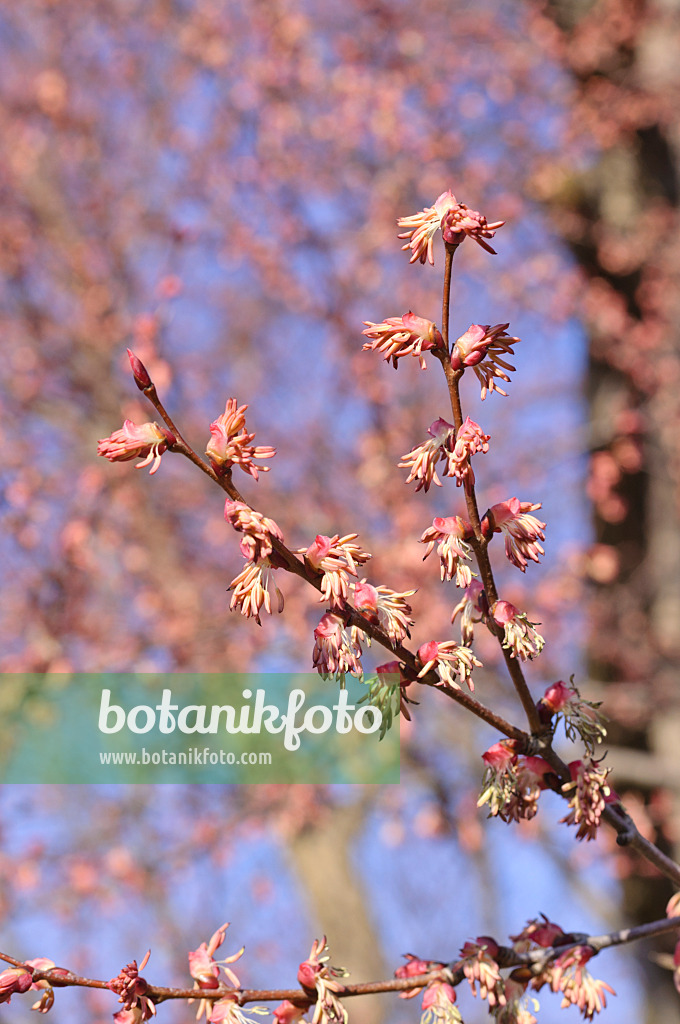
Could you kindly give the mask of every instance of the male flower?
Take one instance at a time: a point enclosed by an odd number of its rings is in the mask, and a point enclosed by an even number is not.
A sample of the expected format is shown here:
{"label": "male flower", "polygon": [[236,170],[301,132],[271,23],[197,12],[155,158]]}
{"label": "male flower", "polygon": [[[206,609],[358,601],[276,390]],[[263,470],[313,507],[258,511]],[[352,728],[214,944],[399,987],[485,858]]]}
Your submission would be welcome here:
{"label": "male flower", "polygon": [[505,601],[497,601],[491,610],[492,617],[496,623],[504,628],[504,636],[503,647],[510,651],[510,656],[523,660],[532,659],[540,654],[546,642],[533,627],[538,624],[529,621],[526,614],[522,612],[509,602]]}
{"label": "male flower", "polygon": [[211,423],[210,428],[211,438],[205,450],[216,473],[223,473],[236,464],[257,481],[259,470],[266,473],[270,467],[265,466],[255,467],[253,460],[271,458],[276,454],[276,449],[270,446],[261,446],[253,447],[251,443],[255,436],[255,432],[249,433],[245,427],[245,413],[247,405],[239,407],[235,397],[227,400],[224,413]]}
{"label": "male flower", "polygon": [[270,589],[272,586],[278,598],[278,612],[282,613],[284,606],[284,596],[274,581],[273,572],[275,568],[269,558],[265,558],[257,564],[248,561],[239,575],[231,581],[228,590],[233,592],[230,607],[230,611],[237,607],[246,618],[253,616],[257,623],[261,626],[260,612],[263,607],[268,614],[272,614],[272,601]]}
{"label": "male flower", "polygon": [[442,581],[455,578],[457,587],[469,587],[473,573],[465,561],[471,561],[471,548],[464,538],[471,536],[472,531],[469,523],[457,515],[449,517],[434,517],[432,526],[425,530],[419,541],[427,545],[423,561],[430,555],[436,542],[438,544],[437,553],[440,559],[440,573]]}
{"label": "male flower", "polygon": [[618,800],[618,795],[607,785],[607,777],[611,769],[601,768],[599,762],[589,759],[572,761],[569,766],[572,781],[562,786],[562,792],[571,794],[569,802],[569,814],[560,819],[561,823],[578,825],[576,839],[595,840],[605,805]]}
{"label": "male flower", "polygon": [[240,551],[248,561],[255,563],[269,556],[273,551],[272,538],[282,542],[284,538],[280,529],[274,521],[255,511],[243,502],[233,501],[227,497],[224,512],[225,520],[244,536],[240,543]]}
{"label": "male flower", "polygon": [[421,1024],[462,1024],[462,1019],[460,1013],[455,1005],[456,999],[456,992],[452,985],[442,980],[433,982],[428,985],[423,993],[422,1006]]}
{"label": "male flower", "polygon": [[451,618],[452,624],[459,613],[461,616],[461,640],[464,645],[469,646],[474,638],[474,624],[484,620],[488,612],[488,604],[483,584],[475,578],[466,588],[463,597],[453,610]]}
{"label": "male flower", "polygon": [[606,1007],[606,993],[615,994],[614,990],[606,983],[593,977],[584,965],[596,954],[592,947],[583,945],[571,948],[557,958],[554,962],[544,973],[548,974],[552,991],[561,993],[563,997],[561,1009],[575,1004],[580,1010],[586,1020],[592,1020],[594,1015]]}
{"label": "male flower", "polygon": [[487,392],[495,391],[504,396],[508,395],[496,382],[496,378],[509,383],[510,379],[506,371],[512,372],[516,368],[502,358],[507,354],[514,355],[514,346],[521,340],[516,337],[510,337],[505,333],[509,323],[492,326],[473,325],[454,343],[451,355],[451,364],[454,370],[472,367],[481,385],[481,399],[485,399]]}
{"label": "male flower", "polygon": [[352,630],[350,635],[347,634],[344,620],[340,616],[329,611],[321,619],[314,631],[315,644],[313,652],[313,665],[324,679],[331,677],[338,678],[342,686],[345,674],[349,673],[361,678],[363,674],[360,660],[362,653],[358,630]]}
{"label": "male flower", "polygon": [[150,474],[153,475],[159,468],[162,454],[177,441],[174,435],[168,430],[159,426],[154,422],[149,422],[138,425],[130,420],[125,420],[123,427],[108,437],[98,442],[97,454],[113,462],[126,462],[138,457],[144,459],[134,468],[143,468],[152,463]]}
{"label": "male flower", "polygon": [[421,368],[427,368],[422,352],[443,347],[442,335],[432,321],[418,316],[409,311],[400,317],[391,317],[380,323],[376,323],[364,321],[366,328],[362,333],[373,341],[364,344],[363,350],[376,350],[384,353],[384,360],[391,361],[396,370],[400,358],[411,355],[419,359]]}
{"label": "male flower", "polygon": [[427,492],[432,483],[438,486],[442,486],[436,471],[437,463],[442,460],[446,461],[447,465],[443,475],[449,475],[451,448],[450,443],[455,433],[455,426],[440,417],[429,426],[427,432],[430,436],[429,440],[418,446],[402,457],[403,461],[399,463],[399,468],[410,468],[410,473],[405,483],[417,480],[416,492],[423,488]]}
{"label": "male flower", "polygon": [[343,968],[336,968],[329,964],[329,951],[325,935],[321,941],[314,940],[309,958],[300,964],[297,979],[306,991],[316,991],[317,1000],[311,1024],[347,1024],[348,1017],[347,1012],[337,996],[344,986],[335,979],[347,976],[348,972]]}
{"label": "male flower", "polygon": [[444,243],[457,245],[463,242],[465,237],[469,237],[491,254],[496,254],[495,250],[484,240],[494,237],[496,230],[504,225],[504,221],[488,223],[486,217],[477,211],[468,208],[465,204],[459,203],[456,207],[451,207],[442,218],[441,226]]}
{"label": "male flower", "polygon": [[498,944],[491,938],[487,936],[482,936],[473,941],[466,941],[460,953],[461,958],[457,965],[462,968],[465,976],[469,983],[473,995],[477,996],[477,986],[479,986],[479,995],[483,1000],[487,1000],[490,1008],[499,1005],[504,1005],[505,999],[503,981],[496,958],[499,952]]}
{"label": "male flower", "polygon": [[545,553],[539,541],[544,541],[546,524],[530,514],[542,507],[541,503],[521,502],[516,496],[503,502],[493,505],[487,514],[489,526],[494,532],[502,532],[505,538],[505,550],[507,558],[524,573],[529,559],[539,563],[539,556]]}
{"label": "male flower", "polygon": [[119,995],[119,1002],[123,1004],[123,1011],[137,1010],[141,1012],[142,1020],[146,1020],[156,1012],[153,1001],[146,994],[148,985],[145,979],[141,977],[139,972],[144,969],[150,957],[150,949],[145,955],[139,967],[136,960],[132,961],[123,968],[116,977],[110,980],[106,985],[110,990]]}
{"label": "male flower", "polygon": [[325,535],[317,535],[313,543],[306,549],[301,549],[298,553],[304,554],[306,562],[313,568],[323,573],[321,584],[321,601],[329,602],[333,608],[340,608],[347,600],[348,574],[357,577],[357,566],[369,560],[372,556],[353,541],[359,536],[355,533],[340,537],[336,534],[332,538]]}
{"label": "male flower", "polygon": [[411,250],[410,262],[420,261],[423,265],[427,261],[434,265],[433,244],[434,236],[441,228],[445,242],[456,245],[461,243],[466,237],[470,237],[488,251],[495,252],[483,239],[493,237],[497,229],[503,226],[504,222],[496,222],[489,224],[483,215],[458,202],[452,192],[448,190],[440,195],[432,207],[426,207],[419,213],[398,219],[398,226],[407,229],[397,237],[407,240],[402,250]]}
{"label": "male flower", "polygon": [[410,637],[410,628],[415,621],[410,617],[411,607],[405,599],[414,595],[416,590],[398,593],[383,585],[373,588],[365,579],[354,585],[354,607],[370,622],[383,628],[393,642],[400,643],[406,637]]}
{"label": "male flower", "polygon": [[548,687],[537,705],[542,722],[549,723],[554,717],[556,722],[563,717],[566,736],[573,741],[580,736],[589,753],[593,751],[595,744],[601,742],[607,733],[602,717],[598,711],[601,702],[588,701],[582,698],[576,686],[566,684],[560,680]]}
{"label": "male flower", "polygon": [[471,675],[473,667],[481,667],[482,663],[476,659],[472,651],[467,647],[458,644],[453,641],[437,642],[431,641],[421,645],[417,653],[417,662],[422,666],[417,678],[421,678],[433,669],[437,669],[441,682],[455,689],[461,689],[459,682],[454,678],[457,674],[461,684],[466,683],[471,690],[475,690]]}
{"label": "male flower", "polygon": [[490,435],[484,434],[480,426],[468,416],[457,433],[455,443],[449,457],[448,476],[455,476],[457,485],[474,485],[475,479],[470,460],[471,456],[478,452],[485,453],[489,450]]}

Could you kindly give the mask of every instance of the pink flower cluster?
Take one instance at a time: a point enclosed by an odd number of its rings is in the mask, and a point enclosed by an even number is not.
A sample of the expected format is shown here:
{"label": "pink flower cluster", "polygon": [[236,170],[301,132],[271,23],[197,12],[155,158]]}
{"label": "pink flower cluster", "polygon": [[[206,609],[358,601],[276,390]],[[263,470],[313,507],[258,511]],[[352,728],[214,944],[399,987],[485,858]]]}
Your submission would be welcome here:
{"label": "pink flower cluster", "polygon": [[407,229],[398,237],[407,240],[402,249],[411,251],[410,263],[419,261],[423,264],[427,261],[434,266],[434,237],[438,231],[442,230],[444,241],[448,244],[459,245],[467,235],[489,252],[495,252],[484,240],[493,237],[497,229],[503,226],[504,222],[500,221],[489,224],[484,216],[457,201],[450,189],[438,197],[433,206],[424,208],[420,213],[398,219],[398,226]]}
{"label": "pink flower cluster", "polygon": [[325,935],[321,941],[314,940],[308,959],[300,964],[297,977],[299,982],[306,991],[316,992],[316,1004],[311,1024],[347,1024],[348,1014],[337,995],[344,987],[337,979],[348,976],[345,969],[331,966],[328,961],[330,957]]}
{"label": "pink flower cluster", "polygon": [[370,559],[371,555],[354,542],[358,535],[354,533],[340,537],[336,534],[332,537],[318,535],[309,547],[298,552],[304,554],[306,562],[314,569],[319,571],[323,574],[321,582],[321,601],[329,602],[332,609],[340,609],[345,605],[348,595],[348,575],[357,576],[357,567]]}
{"label": "pink flower cluster", "polygon": [[256,434],[247,432],[245,425],[245,415],[248,405],[239,407],[236,398],[229,398],[226,403],[225,412],[210,424],[211,438],[205,450],[215,471],[221,475],[231,469],[232,465],[237,465],[257,481],[259,471],[268,472],[270,467],[264,466],[256,467],[252,459],[265,459],[274,457],[276,449],[270,446],[253,447],[251,443]]}
{"label": "pink flower cluster", "polygon": [[455,579],[457,587],[469,587],[473,574],[467,562],[471,562],[471,548],[465,538],[472,537],[472,528],[467,521],[458,516],[449,517],[435,517],[431,526],[423,532],[419,542],[427,545],[423,561],[432,553],[435,543],[440,561],[440,573],[442,581]]}
{"label": "pink flower cluster", "polygon": [[563,718],[567,737],[573,741],[580,737],[589,753],[593,751],[595,744],[601,742],[606,735],[607,731],[599,711],[600,703],[584,700],[573,682],[573,676],[571,684],[567,685],[561,680],[549,686],[537,704],[537,708],[542,721],[547,724],[554,718],[558,721]]}
{"label": "pink flower cluster", "polygon": [[522,660],[530,660],[539,655],[543,649],[545,641],[533,627],[538,624],[530,622],[526,614],[522,612],[511,603],[503,600],[498,600],[491,609],[491,615],[495,623],[503,628],[504,632],[503,647],[510,651],[510,657]]}
{"label": "pink flower cluster", "polygon": [[545,554],[544,550],[539,542],[544,541],[546,524],[530,514],[541,508],[541,503],[521,502],[516,496],[491,507],[484,519],[482,526],[484,531],[502,532],[505,538],[505,550],[507,558],[524,573],[529,560],[539,563],[539,557]]}
{"label": "pink flower cluster", "polygon": [[270,555],[273,549],[272,542],[273,538],[282,543],[284,539],[281,530],[275,522],[250,508],[247,504],[226,498],[224,514],[225,519],[236,530],[244,534],[240,544],[241,553],[250,562],[258,562]]}
{"label": "pink flower cluster", "polygon": [[342,684],[347,673],[360,677],[364,674],[361,664],[362,649],[361,640],[365,638],[363,633],[355,627],[351,627],[348,634],[344,618],[340,615],[330,611],[323,615],[314,632],[315,643],[312,656],[313,666],[324,679],[335,678]]}
{"label": "pink flower cluster", "polygon": [[284,598],[274,580],[273,571],[278,567],[273,549],[273,539],[283,543],[282,532],[274,521],[255,511],[244,503],[227,499],[225,505],[225,520],[244,535],[239,547],[247,561],[241,573],[231,581],[228,589],[233,592],[230,609],[238,608],[245,617],[253,616],[260,625],[260,612],[263,607],[268,614],[272,613],[271,587],[277,595],[279,613],[283,611]]}
{"label": "pink flower cluster", "polygon": [[486,769],[481,793],[477,803],[478,808],[488,804],[490,817],[498,816],[503,821],[531,820],[537,812],[540,793],[547,788],[546,776],[554,772],[549,763],[540,757],[518,755],[516,741],[507,739],[494,744],[482,756]]}
{"label": "pink flower cluster", "polygon": [[128,1016],[122,1016],[131,1014],[143,1021],[154,1015],[156,1011],[153,1001],[145,994],[148,988],[146,980],[140,976],[139,972],[144,969],[150,957],[150,949],[145,955],[139,967],[135,959],[122,968],[118,975],[106,984],[109,989],[119,995],[119,1002],[123,1004],[123,1010],[114,1016],[117,1024],[127,1024]]}
{"label": "pink flower cluster", "polygon": [[591,840],[596,838],[602,814],[607,803],[618,802],[619,796],[608,786],[607,777],[611,769],[600,767],[600,763],[589,758],[585,760],[574,760],[569,765],[571,781],[561,786],[564,793],[571,794],[569,802],[569,812],[560,822],[579,826],[575,838]]}
{"label": "pink flower cluster", "polygon": [[443,347],[442,335],[432,321],[418,316],[409,311],[400,317],[391,317],[380,323],[364,321],[366,329],[361,333],[373,341],[364,344],[363,350],[381,351],[385,359],[397,368],[399,359],[410,355],[418,358],[422,369],[427,368],[422,352]]}
{"label": "pink flower cluster", "polygon": [[373,586],[364,580],[354,584],[354,606],[369,622],[382,628],[394,643],[401,643],[406,637],[410,637],[410,628],[414,622],[411,616],[411,607],[405,599],[416,594],[416,590],[398,593],[383,585]]}
{"label": "pink flower cluster", "polygon": [[471,366],[481,385],[481,399],[485,400],[487,393],[495,391],[504,396],[508,394],[497,384],[497,379],[509,383],[508,373],[514,371],[515,367],[506,361],[505,355],[514,355],[514,347],[521,339],[505,334],[509,324],[505,323],[493,327],[474,324],[454,343],[451,354],[451,364],[454,370],[461,370]]}
{"label": "pink flower cluster", "polygon": [[97,453],[112,462],[123,462],[138,458],[143,460],[135,468],[143,468],[151,464],[150,474],[153,475],[159,468],[162,454],[170,447],[176,443],[176,439],[170,431],[154,422],[149,422],[138,425],[126,418],[122,428],[113,432],[109,437],[102,439],[98,442]]}
{"label": "pink flower cluster", "polygon": [[498,944],[491,938],[487,936],[477,937],[475,942],[467,941],[461,950],[460,959],[455,967],[461,967],[475,997],[478,985],[480,998],[488,1002],[490,1008],[505,1004],[504,986],[503,981],[496,958],[499,952]]}
{"label": "pink flower cluster", "polygon": [[472,680],[472,672],[475,667],[481,667],[482,663],[477,660],[470,648],[451,641],[438,642],[429,641],[419,647],[416,658],[417,662],[421,667],[417,678],[422,678],[435,668],[438,672],[441,683],[455,689],[460,689],[462,684],[467,684],[470,690],[474,690],[474,684]]}
{"label": "pink flower cluster", "polygon": [[441,418],[433,422],[428,429],[431,438],[402,457],[403,461],[399,463],[399,468],[409,468],[411,472],[405,483],[417,480],[416,491],[422,488],[427,491],[432,483],[441,486],[436,470],[437,463],[443,460],[446,464],[443,475],[455,478],[457,485],[464,483],[472,485],[475,479],[470,460],[471,456],[478,452],[488,452],[490,436],[483,433],[482,428],[468,416],[457,433],[454,426]]}

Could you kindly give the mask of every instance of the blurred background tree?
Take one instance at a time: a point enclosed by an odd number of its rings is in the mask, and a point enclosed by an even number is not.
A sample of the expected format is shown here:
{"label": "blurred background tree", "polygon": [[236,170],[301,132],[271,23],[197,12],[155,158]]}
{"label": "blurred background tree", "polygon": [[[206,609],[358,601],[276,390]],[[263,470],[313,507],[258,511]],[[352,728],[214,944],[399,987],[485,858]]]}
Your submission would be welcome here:
{"label": "blurred background tree", "polygon": [[[507,219],[496,257],[466,250],[456,264],[453,330],[506,320],[523,339],[508,400],[465,392],[469,410],[493,437],[481,489],[489,504],[512,495],[542,501],[549,526],[548,560],[526,580],[503,574],[504,596],[538,613],[551,644],[531,676],[536,687],[573,672],[617,688],[602,693],[615,720],[613,765],[637,793],[637,811],[671,848],[677,834],[675,671],[678,657],[677,342],[677,4],[660,2],[532,3],[375,0],[235,2],[4,0],[0,4],[0,197],[3,446],[2,667],[5,671],[283,669],[309,666],[312,632],[321,610],[296,581],[285,579],[286,614],[260,628],[229,613],[226,587],[241,565],[218,495],[201,483],[186,487],[188,467],[167,457],[155,478],[95,459],[96,442],[128,418],[149,418],[127,370],[127,344],[144,360],[186,434],[198,450],[229,395],[247,403],[257,441],[280,449],[271,472],[246,494],[280,524],[291,546],[306,546],[316,534],[355,531],[374,556],[370,578],[402,591],[416,585],[417,642],[448,634],[455,590],[442,586],[417,541],[434,514],[451,514],[451,490],[413,497],[395,465],[447,406],[436,375],[403,366],[397,374],[361,349],[361,322],[413,311],[439,319],[439,273],[409,266],[396,241],[395,218],[428,205],[446,188],[493,219]],[[398,792],[253,789],[5,794],[2,898],[16,948],[45,935],[43,953],[62,960],[67,923],[77,937],[68,964],[102,976],[152,943],[157,970],[183,971],[184,953],[233,914],[272,984],[307,954],[313,928],[328,929],[335,959],[364,979],[391,971],[400,952],[447,956],[471,933],[519,929],[526,915],[564,913],[569,885],[584,886],[588,911],[568,928],[615,918],[617,893],[593,854],[586,883],[581,850],[542,821],[513,838],[485,828],[474,810],[480,751],[496,738],[444,715],[429,695],[404,738],[404,782]],[[624,922],[655,916],[668,893],[603,837],[598,856],[625,884]],[[354,1020],[409,1019],[413,1010],[397,1003],[351,1007]],[[512,695],[495,675],[489,646],[481,693],[510,709]],[[52,1012],[108,1020],[109,1004],[80,1005],[69,992]],[[680,1020],[675,1004],[661,1004],[657,978],[647,1020]],[[443,875],[476,883],[444,902],[436,884]],[[543,839],[549,865],[526,886],[536,856],[527,838]],[[640,1019],[633,986],[616,1019]]]}

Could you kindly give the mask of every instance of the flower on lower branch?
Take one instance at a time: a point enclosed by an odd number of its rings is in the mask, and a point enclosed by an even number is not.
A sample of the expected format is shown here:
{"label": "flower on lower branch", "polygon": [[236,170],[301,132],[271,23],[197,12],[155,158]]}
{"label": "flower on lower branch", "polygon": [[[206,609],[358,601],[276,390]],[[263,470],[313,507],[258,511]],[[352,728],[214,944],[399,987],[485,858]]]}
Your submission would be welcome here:
{"label": "flower on lower branch", "polygon": [[[37,1002],[32,1005],[31,1009],[41,1013],[47,1013],[52,1007],[55,1001],[54,990],[50,981],[46,979],[41,979],[32,983],[31,988],[42,992],[42,996]],[[60,976],[64,976],[68,974],[66,970],[55,967],[55,963],[49,958],[40,957],[25,961],[26,965],[40,971],[52,971],[52,978]]]}
{"label": "flower on lower branch", "polygon": [[390,317],[380,323],[364,321],[366,328],[362,333],[373,341],[364,344],[363,350],[377,350],[383,352],[385,360],[391,361],[393,366],[397,369],[399,359],[409,355],[419,359],[421,369],[426,369],[426,363],[422,352],[443,347],[442,335],[432,321],[409,312],[400,317]]}
{"label": "flower on lower branch", "polygon": [[156,1012],[152,1000],[145,995],[148,985],[145,979],[140,976],[139,971],[144,969],[150,957],[150,950],[148,950],[138,968],[136,960],[131,961],[126,967],[122,968],[118,975],[107,983],[107,987],[119,996],[119,1002],[123,1004],[123,1011],[137,1010],[141,1012],[141,1019],[146,1020]]}
{"label": "flower on lower branch", "polygon": [[509,382],[508,372],[513,372],[516,368],[504,359],[504,355],[514,355],[514,347],[521,339],[506,334],[509,323],[492,326],[473,324],[453,345],[451,356],[451,365],[455,371],[472,367],[481,385],[481,397],[483,401],[489,392],[495,391],[504,396],[508,394],[496,383],[496,378],[505,382]]}
{"label": "flower on lower branch", "polygon": [[504,984],[496,958],[499,952],[499,946],[493,939],[487,936],[481,936],[474,941],[467,941],[461,950],[460,959],[456,966],[461,968],[470,985],[473,995],[477,996],[477,986],[479,986],[479,994],[482,999],[487,1001],[490,1009],[498,1005],[505,1005]]}
{"label": "flower on lower branch", "polygon": [[278,612],[282,613],[284,606],[284,597],[273,579],[273,571],[277,568],[268,557],[257,564],[247,562],[239,575],[231,581],[228,590],[233,590],[230,609],[240,608],[241,614],[247,617],[254,617],[257,623],[261,626],[260,612],[263,607],[268,614],[272,614],[272,608],[270,588],[273,587],[278,599]]}
{"label": "flower on lower branch", "polygon": [[361,631],[352,626],[348,635],[344,619],[339,615],[329,611],[321,619],[314,632],[315,644],[313,652],[313,664],[323,679],[336,678],[343,686],[346,672],[361,678],[363,674],[360,658],[362,654],[361,640],[364,636]]}
{"label": "flower on lower branch", "polygon": [[348,574],[357,577],[357,567],[370,559],[371,555],[354,542],[358,535],[354,533],[340,537],[336,534],[332,537],[317,535],[313,543],[306,549],[301,549],[297,552],[304,554],[306,563],[314,569],[323,573],[321,584],[321,601],[329,602],[333,608],[341,608],[347,600]]}
{"label": "flower on lower branch", "polygon": [[415,623],[411,616],[411,607],[405,599],[415,594],[416,590],[398,593],[383,585],[375,587],[367,583],[365,579],[354,585],[354,607],[370,622],[383,628],[393,642],[398,644],[410,635],[410,627]]}
{"label": "flower on lower branch", "polygon": [[560,822],[578,826],[576,839],[592,840],[596,837],[602,814],[607,803],[619,801],[618,795],[607,785],[607,777],[611,769],[600,767],[600,763],[591,759],[572,761],[569,766],[572,781],[562,786],[562,792],[571,794],[569,802],[569,812]]}
{"label": "flower on lower branch", "polygon": [[307,992],[316,992],[316,1004],[311,1024],[347,1024],[348,1017],[347,1012],[337,996],[344,986],[336,979],[349,976],[344,968],[333,967],[328,963],[330,956],[325,935],[321,941],[314,940],[308,959],[300,964],[297,977],[299,982]]}
{"label": "flower on lower branch", "polygon": [[584,965],[596,954],[592,947],[581,945],[569,949],[555,960],[543,973],[541,977],[548,981],[553,992],[560,992],[563,996],[561,1009],[575,1004],[581,1011],[585,1020],[592,1020],[594,1015],[606,1007],[606,993],[615,994],[614,990],[605,982],[594,978]]}
{"label": "flower on lower branch", "polygon": [[12,994],[27,992],[32,984],[32,973],[21,967],[11,967],[0,972],[0,1003],[10,1002]]}
{"label": "flower on lower branch", "polygon": [[431,526],[423,532],[419,542],[427,545],[423,561],[429,556],[437,542],[437,553],[440,559],[440,573],[442,581],[451,580],[455,574],[456,585],[460,587],[469,587],[473,574],[466,561],[471,561],[471,547],[466,541],[472,534],[472,529],[469,523],[458,515],[448,517],[435,517]]}
{"label": "flower on lower branch", "polygon": [[462,1018],[456,1004],[456,992],[452,985],[444,981],[436,981],[429,984],[423,993],[422,1006],[421,1024],[462,1024]]}
{"label": "flower on lower branch", "polygon": [[295,1024],[302,1019],[307,1011],[307,1008],[297,1006],[288,1000],[284,1000],[273,1009],[272,1014],[277,1024]]}
{"label": "flower on lower branch", "polygon": [[[541,508],[541,503],[520,502],[518,498],[514,497],[503,502],[493,505],[484,518],[493,532],[502,532],[505,537],[505,550],[507,558],[524,573],[529,559],[539,563],[539,555],[544,555],[544,550],[539,542],[545,540],[546,523],[529,514]],[[485,530],[486,524],[483,520],[481,529]]]}
{"label": "flower on lower branch", "polygon": [[208,1017],[209,1024],[254,1024],[246,1014],[269,1015],[269,1008],[265,1006],[255,1006],[249,1007],[244,1011],[240,1006],[235,995],[226,997],[214,1002]]}
{"label": "flower on lower branch", "polygon": [[495,622],[504,629],[503,647],[510,651],[510,656],[523,660],[532,659],[540,654],[546,642],[533,627],[539,623],[531,623],[525,614],[508,601],[497,601],[491,609],[491,614]]}
{"label": "flower on lower branch", "polygon": [[[482,663],[476,658],[470,648],[460,645],[453,641],[437,642],[431,641],[422,645],[418,650],[416,659],[418,664],[422,666],[417,677],[421,678],[433,669],[437,670],[441,682],[455,689],[461,689],[460,684],[466,683],[471,690],[475,690],[471,675],[474,667],[481,667]],[[454,678],[457,675],[460,683]]]}
{"label": "flower on lower branch", "polygon": [[143,468],[151,464],[150,474],[153,475],[159,468],[162,454],[170,447],[176,443],[176,438],[168,429],[159,427],[155,422],[149,422],[138,425],[130,420],[125,420],[123,427],[98,443],[97,454],[113,462],[126,462],[138,457],[144,459],[134,468]]}
{"label": "flower on lower branch", "polygon": [[531,1003],[534,1009],[539,1010],[537,999],[530,999],[526,994],[529,978],[524,977],[525,969],[513,971],[504,983],[504,991],[505,1001],[503,1005],[498,1004],[491,1012],[496,1024],[537,1024],[537,1018],[529,1011],[527,1003]]}

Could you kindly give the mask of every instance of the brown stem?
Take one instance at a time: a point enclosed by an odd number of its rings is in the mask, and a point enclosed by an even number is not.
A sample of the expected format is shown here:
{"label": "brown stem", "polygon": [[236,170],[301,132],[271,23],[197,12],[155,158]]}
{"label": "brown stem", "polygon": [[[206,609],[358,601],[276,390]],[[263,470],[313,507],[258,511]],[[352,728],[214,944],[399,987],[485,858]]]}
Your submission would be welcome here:
{"label": "brown stem", "polygon": [[[653,921],[639,926],[619,930],[598,936],[572,935],[566,944],[519,953],[511,947],[500,946],[497,961],[504,968],[530,964],[535,971],[575,946],[588,946],[598,953],[605,949],[646,938],[650,938],[680,929],[680,916]],[[311,1006],[315,1000],[303,989],[235,989],[224,986],[208,990],[148,985],[145,994],[155,1003],[176,999],[191,1000],[198,998],[213,1002],[229,996],[239,1004],[288,1000],[300,1006]],[[355,983],[342,986],[337,993],[341,998],[391,992],[399,992],[423,988],[445,976],[455,986],[463,980],[464,974],[457,960],[447,966],[408,978],[391,978],[375,982]],[[59,969],[37,970],[4,953],[0,953],[0,960],[31,972],[35,981],[45,980],[55,987],[85,987],[103,990],[110,988],[104,980],[92,979]]]}
{"label": "brown stem", "polygon": [[[449,329],[450,298],[453,256],[457,246],[447,245],[442,305],[442,332],[445,342],[445,350],[436,350],[435,353],[441,364],[445,374],[456,432],[462,427],[463,419],[459,388],[459,383],[464,371],[453,369],[448,341]],[[464,489],[468,517],[473,531],[472,544],[490,607],[499,599],[488,552],[488,539],[483,534],[474,484],[470,482]],[[540,721],[534,701],[517,658],[511,658],[509,650],[502,648],[507,668],[526,715],[532,734],[538,735],[545,730]],[[493,625],[491,629],[501,644],[503,632]]]}

